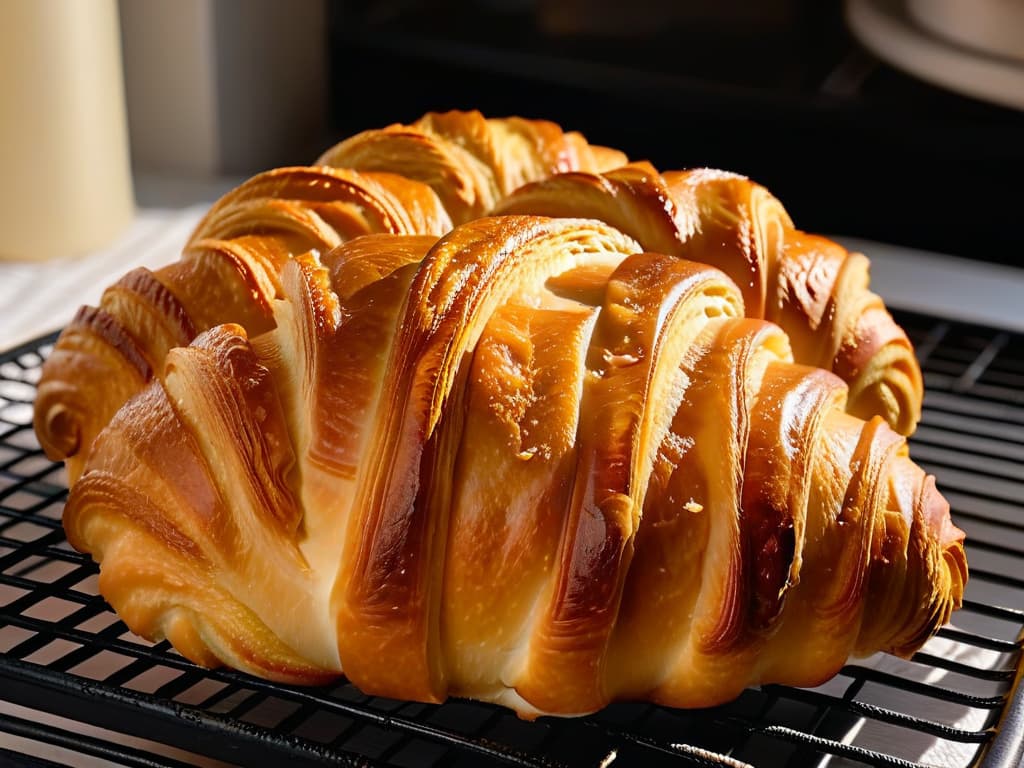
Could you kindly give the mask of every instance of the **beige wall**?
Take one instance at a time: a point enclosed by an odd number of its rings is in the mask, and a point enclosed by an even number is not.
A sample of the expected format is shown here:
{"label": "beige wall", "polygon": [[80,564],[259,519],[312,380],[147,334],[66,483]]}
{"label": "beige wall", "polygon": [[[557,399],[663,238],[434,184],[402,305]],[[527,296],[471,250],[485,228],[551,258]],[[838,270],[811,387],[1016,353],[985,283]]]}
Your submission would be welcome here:
{"label": "beige wall", "polygon": [[120,0],[126,95],[133,164],[137,171],[200,176],[249,173],[290,162],[307,162],[317,155],[324,140],[327,91],[326,26],[325,0],[146,0]]}

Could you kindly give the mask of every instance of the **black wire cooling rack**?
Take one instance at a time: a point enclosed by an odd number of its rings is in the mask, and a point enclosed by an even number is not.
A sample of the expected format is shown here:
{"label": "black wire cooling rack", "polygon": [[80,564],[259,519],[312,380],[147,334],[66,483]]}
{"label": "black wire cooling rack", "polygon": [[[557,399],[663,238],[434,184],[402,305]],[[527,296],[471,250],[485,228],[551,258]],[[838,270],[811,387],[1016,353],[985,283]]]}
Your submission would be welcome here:
{"label": "black wire cooling rack", "polygon": [[132,635],[96,593],[97,567],[67,545],[59,522],[66,493],[63,470],[43,457],[31,429],[31,406],[42,361],[53,343],[52,335],[0,356],[0,764],[53,765],[23,745],[44,743],[129,766],[179,766],[186,763],[387,765],[412,767],[507,766],[538,768],[626,765],[799,767],[916,766],[1007,768],[1020,765],[1024,732],[1021,655],[1024,621],[1024,336],[917,315],[900,315],[923,360],[928,393],[921,425],[912,442],[913,457],[938,477],[959,525],[967,531],[971,575],[963,610],[910,661],[882,655],[847,665],[835,679],[814,690],[769,686],[748,690],[736,702],[710,710],[683,711],[636,703],[616,704],[589,718],[524,722],[503,708],[459,700],[431,706],[369,697],[346,683],[321,688],[286,687],[228,671],[197,669],[164,643],[151,644]]}

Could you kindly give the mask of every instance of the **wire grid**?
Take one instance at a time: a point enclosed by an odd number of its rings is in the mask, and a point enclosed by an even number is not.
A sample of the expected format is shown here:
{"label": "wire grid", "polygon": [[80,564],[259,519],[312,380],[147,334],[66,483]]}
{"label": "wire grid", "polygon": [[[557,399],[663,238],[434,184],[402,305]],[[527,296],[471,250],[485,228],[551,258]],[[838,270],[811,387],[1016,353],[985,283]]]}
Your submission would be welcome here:
{"label": "wire grid", "polygon": [[[501,707],[461,700],[431,706],[366,696],[346,682],[322,688],[290,688],[226,670],[202,670],[183,659],[165,643],[152,644],[131,634],[97,593],[97,567],[67,544],[59,521],[67,491],[63,469],[43,457],[31,428],[31,405],[41,362],[52,346],[52,335],[0,357],[0,699],[219,760],[245,764],[285,758],[293,766],[330,760],[343,764],[432,767],[473,766],[744,766],[985,766],[1015,766],[1020,758],[1021,697],[1016,695],[1024,628],[1024,477],[1024,336],[913,315],[899,315],[923,362],[927,391],[923,420],[912,442],[914,459],[938,476],[958,524],[967,531],[971,576],[962,611],[910,661],[882,655],[846,666],[837,677],[815,690],[771,685],[749,690],[728,706],[685,712],[642,703],[620,703],[588,718],[523,722]],[[42,728],[25,719],[0,716],[0,729],[135,766],[178,766],[179,759],[64,729]]]}

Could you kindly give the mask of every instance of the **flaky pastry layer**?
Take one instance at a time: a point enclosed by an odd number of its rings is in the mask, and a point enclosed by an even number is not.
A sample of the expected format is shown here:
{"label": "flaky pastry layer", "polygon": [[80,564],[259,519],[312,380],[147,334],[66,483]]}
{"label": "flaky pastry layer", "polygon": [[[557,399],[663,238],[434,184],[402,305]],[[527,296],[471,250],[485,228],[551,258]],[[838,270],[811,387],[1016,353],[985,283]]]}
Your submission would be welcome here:
{"label": "flaky pastry layer", "polygon": [[[645,698],[673,706],[710,706],[734,698],[746,685],[778,682],[813,686],[835,673],[850,655],[882,650],[909,655],[960,605],[967,571],[961,534],[931,479],[907,457],[905,440],[876,416],[866,421],[846,412],[847,385],[833,373],[793,362],[792,344],[782,329],[764,319],[744,318],[744,292],[719,269],[644,248],[619,229],[598,221],[518,215],[473,219],[441,238],[380,233],[288,258],[263,331],[217,324],[151,363],[143,354],[133,372],[139,389],[100,431],[72,490],[64,516],[70,542],[101,562],[100,589],[132,630],[152,639],[168,637],[183,654],[203,665],[223,664],[280,681],[319,682],[344,673],[366,693],[435,702],[451,694],[507,704],[524,716],[586,714],[616,699]],[[143,362],[163,373],[146,381]]]}

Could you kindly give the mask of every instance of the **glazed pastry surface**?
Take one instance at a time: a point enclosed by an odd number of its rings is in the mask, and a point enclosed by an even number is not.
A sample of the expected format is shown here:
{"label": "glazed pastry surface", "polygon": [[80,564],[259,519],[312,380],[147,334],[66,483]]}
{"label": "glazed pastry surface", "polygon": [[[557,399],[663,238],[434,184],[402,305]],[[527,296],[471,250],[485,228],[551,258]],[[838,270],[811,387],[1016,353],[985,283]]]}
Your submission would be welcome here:
{"label": "glazed pastry surface", "polygon": [[[866,421],[847,412],[848,385],[833,372],[793,362],[794,341],[769,320],[743,316],[750,295],[719,269],[659,249],[642,235],[598,220],[516,215],[472,219],[442,236],[398,232],[331,241],[341,226],[272,225],[290,253],[260,273],[273,288],[239,310],[258,308],[254,321],[167,323],[171,310],[147,314],[162,340],[138,358],[118,396],[127,401],[98,431],[63,518],[70,542],[101,562],[100,590],[135,633],[164,638],[201,665],[224,664],[275,680],[315,684],[344,673],[366,693],[425,701],[461,696],[505,704],[524,716],[584,714],[621,698],[643,698],[682,708],[718,704],[761,682],[814,685],[837,672],[849,655],[885,650],[910,655],[961,603],[967,572],[962,537],[932,479],[908,458],[905,441],[877,415]],[[240,234],[227,211],[250,200],[243,193],[212,211],[190,248],[229,251]],[[139,286],[116,289],[118,301],[163,293],[141,277]],[[94,354],[133,360],[131,346],[94,344]],[[297,220],[270,201],[267,215],[275,222]],[[450,211],[444,200],[423,222]]]}
{"label": "glazed pastry surface", "polygon": [[767,319],[781,326],[791,339],[794,358],[800,363],[833,371],[849,385],[848,412],[866,419],[879,414],[896,430],[909,436],[920,418],[923,387],[920,369],[907,335],[892,319],[880,298],[869,290],[868,260],[861,254],[849,253],[835,242],[797,230],[779,200],[761,186],[737,174],[708,169],[659,173],[647,163],[635,163],[605,173],[569,172],[524,185],[500,202],[494,212],[599,218],[633,237],[646,249],[712,265],[723,270],[742,289],[747,317]]}
{"label": "glazed pastry surface", "polygon": [[431,113],[412,124],[365,131],[332,147],[311,167],[281,168],[257,175],[218,201],[190,237],[180,260],[157,271],[134,270],[105,291],[98,307],[82,307],[62,334],[44,368],[35,405],[35,427],[48,457],[66,461],[71,481],[77,480],[95,437],[123,404],[154,377],[161,378],[167,353],[221,323],[237,323],[253,337],[274,327],[271,303],[282,296],[281,273],[287,262],[312,249],[322,254],[354,238],[375,233],[440,236],[484,213],[520,213],[601,219],[631,236],[645,249],[717,266],[736,282],[743,294],[747,316],[775,321],[790,335],[795,361],[833,371],[849,385],[848,412],[866,419],[878,414],[903,435],[912,433],[920,414],[923,381],[909,341],[868,286],[868,261],[825,239],[796,231],[780,202],[760,186],[734,174],[706,169],[660,175],[647,163],[628,164],[622,152],[592,144],[550,122],[517,118],[488,119],[476,112]]}
{"label": "glazed pastry surface", "polygon": [[516,118],[486,119],[477,112],[430,113],[408,127],[395,125],[357,135],[328,150],[315,166],[276,169],[253,177],[218,201],[192,234],[180,260],[154,272],[141,267],[105,290],[98,307],[83,307],[62,334],[43,370],[35,407],[35,427],[41,443],[50,459],[66,461],[72,482],[78,477],[93,440],[130,396],[140,391],[153,377],[161,377],[168,351],[189,344],[199,333],[222,323],[238,323],[254,336],[274,326],[270,303],[282,295],[281,271],[291,259],[314,248],[322,254],[350,239],[372,233],[443,235],[455,225],[479,215],[516,186],[557,172],[609,170],[627,162],[622,152],[589,144],[578,132],[564,132],[554,123]]}

